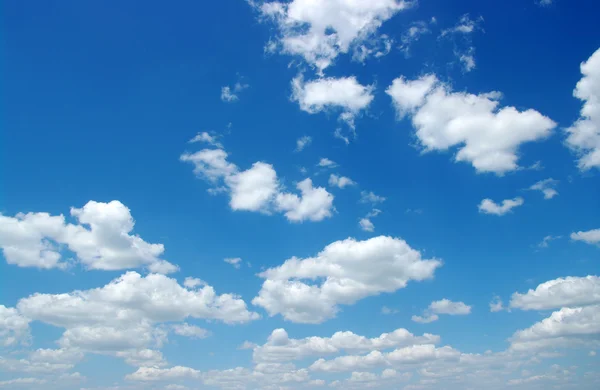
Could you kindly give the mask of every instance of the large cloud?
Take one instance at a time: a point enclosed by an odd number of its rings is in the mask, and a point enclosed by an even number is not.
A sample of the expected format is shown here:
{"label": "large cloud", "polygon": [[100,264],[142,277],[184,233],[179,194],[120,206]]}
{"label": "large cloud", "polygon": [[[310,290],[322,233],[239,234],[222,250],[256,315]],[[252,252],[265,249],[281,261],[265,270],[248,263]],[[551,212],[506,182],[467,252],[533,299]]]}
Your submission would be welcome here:
{"label": "large cloud", "polygon": [[587,61],[581,64],[581,72],[583,76],[577,85],[574,91],[574,96],[584,102],[581,110],[580,117],[571,127],[567,129],[568,134],[567,145],[577,152],[580,156],[578,163],[580,170],[587,170],[593,168],[600,168],[600,49],[598,49]]}
{"label": "large cloud", "polygon": [[531,289],[526,294],[513,293],[510,304],[511,308],[516,308],[524,310],[548,310],[569,307],[596,304],[600,304],[600,277],[591,275],[586,277],[566,277],[548,281],[539,285],[535,290]]}
{"label": "large cloud", "polygon": [[262,3],[258,5],[251,1],[259,10],[262,16],[271,20],[275,23],[278,29],[278,35],[275,40],[270,43],[268,50],[279,50],[288,54],[301,56],[306,62],[315,67],[321,73],[325,68],[329,67],[340,53],[346,53],[353,48],[358,52],[357,58],[363,59],[367,55],[374,51],[369,48],[373,42],[377,43],[376,31],[383,23],[397,13],[411,6],[411,2],[403,0],[374,0],[370,1],[338,0],[319,1],[309,0],[293,0],[289,2],[283,2],[275,1]]}
{"label": "large cloud", "polygon": [[129,209],[119,201],[112,201],[108,203],[90,201],[82,208],[71,208],[71,215],[78,220],[78,224],[66,223],[64,215],[52,216],[47,213],[20,213],[13,217],[0,216],[0,246],[8,263],[24,267],[34,267],[46,269],[57,268],[67,268],[69,264],[64,258],[60,244],[64,246],[76,255],[77,259],[85,268],[99,270],[118,270],[142,267],[146,267],[153,272],[166,273],[177,271],[176,266],[160,258],[164,251],[163,244],[150,244],[137,235],[131,234],[135,224]]}
{"label": "large cloud", "polygon": [[282,314],[286,320],[304,323],[320,323],[335,316],[340,304],[350,305],[363,298],[387,292],[389,293],[405,287],[410,280],[419,281],[432,278],[436,269],[442,265],[439,260],[423,260],[420,253],[412,248],[402,239],[380,236],[364,241],[349,239],[335,242],[329,245],[315,257],[303,259],[293,257],[280,266],[266,270],[259,275],[265,279],[258,296],[252,302],[266,309],[270,316]]}
{"label": "large cloud", "polygon": [[399,116],[410,116],[418,139],[425,152],[437,150],[445,151],[453,147],[459,147],[455,160],[470,162],[478,172],[492,172],[499,175],[518,169],[518,150],[521,145],[528,142],[541,140],[549,136],[556,123],[534,110],[519,111],[514,107],[499,107],[500,92],[493,92],[476,95],[464,92],[453,92],[450,86],[439,81],[435,75],[427,75],[415,80],[408,80],[403,77],[396,78],[386,91],[391,98]]}
{"label": "large cloud", "polygon": [[238,166],[227,161],[228,154],[222,149],[205,149],[194,153],[185,153],[181,155],[180,160],[194,164],[194,173],[200,177],[204,178],[215,186],[209,190],[214,193],[223,192],[228,193],[230,197],[230,206],[232,210],[237,210],[259,212],[270,214],[274,212],[282,212],[290,222],[320,221],[332,215],[334,196],[322,187],[313,187],[312,180],[307,178],[296,185],[301,195],[285,191],[280,184],[275,170],[272,165],[262,162],[255,162],[250,169],[241,171]]}
{"label": "large cloud", "polygon": [[344,351],[357,353],[421,344],[434,344],[439,342],[439,336],[428,334],[421,336],[416,336],[404,329],[400,328],[390,333],[384,333],[374,338],[368,338],[349,331],[337,332],[330,337],[309,337],[301,339],[290,339],[287,332],[283,329],[277,329],[272,332],[265,344],[253,347],[253,357],[256,362],[278,362],[303,359],[307,357],[334,354]]}
{"label": "large cloud", "polygon": [[17,307],[22,316],[66,329],[58,343],[64,348],[102,353],[143,350],[150,346],[160,346],[167,336],[167,331],[157,324],[182,321],[188,318],[193,318],[222,321],[228,323],[243,323],[259,318],[256,313],[249,312],[244,301],[237,296],[229,294],[217,295],[212,287],[206,285],[195,289],[182,287],[176,280],[159,274],[151,274],[145,277],[135,272],[129,272],[102,287],[83,291],[59,294],[35,294],[19,301]]}

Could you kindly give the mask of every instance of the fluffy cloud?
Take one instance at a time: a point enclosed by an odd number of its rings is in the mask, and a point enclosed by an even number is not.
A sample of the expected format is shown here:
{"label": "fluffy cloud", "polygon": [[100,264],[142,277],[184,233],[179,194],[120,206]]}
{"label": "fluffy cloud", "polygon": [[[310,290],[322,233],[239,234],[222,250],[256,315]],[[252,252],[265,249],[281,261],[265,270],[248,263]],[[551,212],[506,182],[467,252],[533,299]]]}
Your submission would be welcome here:
{"label": "fluffy cloud", "polygon": [[327,158],[321,158],[319,161],[318,166],[324,168],[332,168],[337,167],[337,163]]}
{"label": "fluffy cloud", "polygon": [[335,174],[331,174],[329,178],[329,185],[332,187],[337,187],[341,189],[343,189],[348,186],[351,186],[356,185],[356,182],[347,177],[341,176],[339,176]]}
{"label": "fluffy cloud", "polygon": [[579,154],[578,166],[582,170],[587,170],[593,168],[600,168],[600,49],[598,49],[587,61],[581,64],[581,72],[583,76],[577,85],[574,91],[574,96],[584,102],[581,110],[580,117],[567,131],[569,136],[566,141],[567,145]]}
{"label": "fluffy cloud", "polygon": [[526,294],[513,293],[510,303],[510,307],[525,310],[547,310],[560,308],[596,304],[600,304],[600,277],[591,275],[586,277],[566,277],[548,281],[539,285],[535,290],[531,289]]}
{"label": "fluffy cloud", "polygon": [[243,300],[231,294],[217,295],[212,287],[206,285],[201,288],[190,289],[180,286],[176,280],[159,274],[153,274],[143,277],[135,272],[129,272],[100,288],[61,294],[35,294],[19,301],[17,307],[20,313],[28,318],[66,329],[58,343],[64,348],[104,353],[116,351],[145,349],[147,346],[160,345],[166,337],[166,331],[154,325],[162,323],[182,321],[187,318],[211,319],[231,323],[247,322],[259,318],[256,313],[249,312]]}
{"label": "fluffy cloud", "polygon": [[589,244],[596,244],[596,245],[600,244],[600,229],[595,229],[588,231],[583,231],[575,232],[570,235],[570,238],[575,241],[582,241]]}
{"label": "fluffy cloud", "polygon": [[453,147],[459,147],[454,160],[470,162],[478,172],[492,172],[499,175],[518,169],[518,149],[524,143],[541,140],[549,136],[556,123],[534,110],[519,111],[513,107],[499,107],[500,92],[493,92],[476,95],[464,92],[453,92],[450,86],[439,81],[435,75],[426,75],[416,80],[407,80],[403,77],[396,78],[385,92],[391,97],[399,117],[410,116],[418,139],[425,153],[436,150],[445,151]]}
{"label": "fluffy cloud", "polygon": [[372,192],[364,191],[362,191],[361,194],[360,202],[363,203],[370,203],[374,205],[379,203],[383,203],[386,199],[385,197],[377,195]]}
{"label": "fluffy cloud", "polygon": [[558,185],[558,181],[551,178],[547,178],[549,179],[542,180],[536,183],[528,189],[533,190],[541,191],[544,195],[544,199],[551,199],[559,194],[555,187]]}
{"label": "fluffy cloud", "polygon": [[404,346],[424,344],[435,344],[439,342],[439,336],[428,334],[421,336],[416,336],[402,328],[389,333],[384,333],[374,338],[367,338],[348,331],[342,332],[337,332],[330,337],[309,337],[302,339],[290,339],[285,329],[277,329],[273,331],[264,345],[253,347],[253,357],[255,362],[278,362],[304,359],[308,357],[339,353],[343,351],[353,353],[357,353],[394,348]]}
{"label": "fluffy cloud", "polygon": [[490,312],[499,312],[504,310],[504,304],[500,297],[495,296],[491,302],[489,304]]}
{"label": "fluffy cloud", "polygon": [[479,204],[478,208],[480,213],[497,215],[500,216],[504,215],[510,212],[514,208],[518,207],[524,204],[524,199],[520,197],[516,197],[518,198],[503,200],[501,204],[496,204],[493,200],[489,199],[485,199]]}
{"label": "fluffy cloud", "polygon": [[234,164],[227,161],[228,154],[222,149],[205,149],[192,154],[184,153],[179,160],[194,164],[194,173],[207,180],[222,192],[227,192],[230,196],[230,206],[232,210],[236,210],[260,212],[267,214],[277,211],[283,213],[289,221],[295,222],[310,221],[319,221],[332,215],[334,197],[323,187],[313,187],[311,179],[305,179],[297,184],[300,195],[284,191],[278,180],[277,174],[272,165],[262,162],[255,162],[250,169],[242,171]]}
{"label": "fluffy cloud", "polygon": [[563,308],[554,312],[547,318],[526,329],[518,331],[512,336],[510,340],[512,349],[519,350],[523,350],[556,347],[565,347],[577,345],[583,346],[598,345],[598,343],[589,337],[597,338],[600,333],[600,305],[591,306],[571,308]]}
{"label": "fluffy cloud", "polygon": [[201,372],[192,368],[179,366],[169,368],[145,367],[141,367],[135,372],[126,376],[127,380],[148,382],[153,381],[162,381],[166,380],[198,378],[201,376]]}
{"label": "fluffy cloud", "polygon": [[336,57],[341,53],[347,53],[352,49],[358,49],[363,55],[358,57],[364,58],[364,53],[370,54],[370,43],[373,39],[377,41],[376,32],[379,27],[398,12],[406,9],[411,6],[411,2],[400,0],[383,0],[364,2],[359,1],[337,0],[329,1],[293,0],[286,3],[277,1],[255,4],[262,16],[274,22],[278,29],[278,35],[269,47],[270,51],[279,50],[287,54],[301,56],[306,62],[315,67],[320,73],[332,64]]}
{"label": "fluffy cloud", "polygon": [[322,112],[328,110],[337,110],[341,111],[339,119],[345,122],[352,128],[354,128],[354,121],[356,116],[363,110],[367,109],[374,97],[373,92],[374,87],[361,85],[355,77],[335,78],[322,78],[307,82],[300,75],[292,80],[292,100],[297,102],[302,110],[312,114]]}
{"label": "fluffy cloud", "polygon": [[68,264],[63,258],[59,245],[64,245],[76,255],[78,261],[87,269],[102,270],[118,270],[142,267],[147,267],[151,272],[168,273],[178,271],[178,267],[160,258],[164,251],[163,244],[150,244],[138,236],[131,234],[135,224],[129,209],[119,201],[113,201],[106,203],[90,201],[81,209],[71,207],[71,216],[78,220],[78,224],[66,223],[64,215],[52,216],[47,213],[20,213],[13,217],[0,216],[0,246],[8,263],[24,267],[34,267],[46,269],[55,268],[67,268]]}
{"label": "fluffy cloud", "polygon": [[402,348],[396,349],[388,353],[384,353],[377,351],[373,351],[366,355],[348,355],[335,358],[331,360],[320,359],[311,365],[310,369],[314,371],[339,372],[369,369],[376,367],[401,367],[407,365],[429,363],[437,361],[459,361],[461,353],[456,350],[447,346],[439,348],[432,344],[424,344],[422,345],[414,345]]}
{"label": "fluffy cloud", "polygon": [[454,302],[447,299],[443,299],[441,300],[432,302],[429,306],[425,311],[425,316],[412,316],[412,321],[420,323],[430,323],[438,320],[440,314],[449,315],[467,315],[471,313],[471,306],[466,305],[462,302]]}
{"label": "fluffy cloud", "polygon": [[359,221],[359,225],[363,231],[372,232],[376,229],[371,219],[375,217],[381,213],[381,210],[377,209],[373,209],[372,211],[368,213],[365,217],[360,219]]}
{"label": "fluffy cloud", "polygon": [[[265,280],[258,296],[254,298],[253,303],[266,309],[270,316],[282,314],[286,320],[303,323],[320,323],[335,316],[339,309],[337,305],[350,305],[363,298],[387,292],[391,293],[405,287],[410,280],[421,281],[433,277],[435,270],[443,264],[437,259],[423,260],[420,253],[412,248],[402,239],[380,236],[364,241],[349,239],[335,242],[329,245],[315,257],[303,259],[293,257],[280,266],[266,270],[259,275]],[[317,283],[306,284],[309,279]]]}
{"label": "fluffy cloud", "polygon": [[29,320],[21,315],[16,309],[3,306],[5,305],[0,305],[0,345],[5,347],[14,345],[20,342],[26,342],[29,337]]}
{"label": "fluffy cloud", "polygon": [[244,84],[238,81],[233,87],[225,86],[221,88],[221,100],[230,103],[239,100],[239,93],[250,86],[248,84]]}
{"label": "fluffy cloud", "polygon": [[193,138],[188,142],[191,143],[206,143],[213,146],[220,148],[222,148],[222,145],[218,140],[217,136],[212,135],[207,132],[203,132],[199,133]]}
{"label": "fluffy cloud", "polygon": [[[474,56],[475,50],[472,44],[471,35],[478,30],[482,30],[481,25],[483,21],[482,17],[472,20],[469,14],[464,14],[459,20],[455,26],[451,28],[443,30],[440,36],[453,39],[455,43],[455,47],[454,54],[463,67],[464,72],[469,72],[476,68],[476,64]],[[457,41],[463,41],[459,44]]]}
{"label": "fluffy cloud", "polygon": [[198,339],[206,338],[210,334],[207,330],[194,325],[190,325],[186,323],[176,324],[172,326],[173,332],[180,336]]}

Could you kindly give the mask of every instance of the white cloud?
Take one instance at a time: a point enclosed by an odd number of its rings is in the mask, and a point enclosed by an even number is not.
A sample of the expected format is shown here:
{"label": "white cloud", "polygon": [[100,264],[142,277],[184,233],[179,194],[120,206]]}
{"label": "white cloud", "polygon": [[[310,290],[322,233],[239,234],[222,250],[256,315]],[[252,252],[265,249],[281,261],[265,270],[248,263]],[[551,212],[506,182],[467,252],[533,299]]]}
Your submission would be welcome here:
{"label": "white cloud", "polygon": [[411,47],[414,43],[418,41],[422,35],[427,34],[431,32],[429,28],[427,23],[423,21],[417,21],[419,22],[414,22],[412,26],[405,31],[402,35],[401,40],[400,50],[404,52],[406,56],[409,56]]}
{"label": "white cloud", "polygon": [[438,361],[453,361],[458,362],[461,354],[456,350],[447,346],[438,348],[431,344],[425,344],[421,345],[414,345],[397,349],[388,353],[384,353],[377,351],[373,351],[366,355],[348,355],[335,358],[331,360],[320,359],[311,365],[310,369],[314,371],[333,372],[340,372],[369,369],[377,367],[400,367],[406,365],[432,363]]}
{"label": "white cloud", "polygon": [[422,316],[412,315],[411,320],[418,323],[425,324],[433,322],[439,320],[439,316],[434,314]]}
{"label": "white cloud", "polygon": [[201,377],[201,372],[192,368],[180,366],[173,367],[164,369],[155,367],[141,367],[135,372],[126,376],[126,380],[137,381],[142,381],[146,382],[151,381],[160,381],[182,379],[193,379]]}
{"label": "white cloud", "polygon": [[524,330],[517,331],[510,339],[512,349],[517,350],[525,350],[545,348],[566,347],[577,345],[584,346],[594,345],[594,341],[588,339],[591,337],[597,337],[600,333],[600,305],[593,305],[593,306],[570,308],[565,307],[552,313],[549,317]]}
{"label": "white cloud", "polygon": [[6,347],[15,345],[19,343],[23,343],[27,342],[30,336],[29,327],[29,319],[24,317],[14,308],[10,308],[0,304],[0,347]]}
{"label": "white cloud", "polygon": [[553,4],[553,0],[537,0],[537,4],[538,4],[542,6],[549,6],[549,5]]}
{"label": "white cloud", "polygon": [[381,210],[377,209],[373,209],[372,211],[368,213],[365,217],[359,220],[359,225],[363,231],[372,232],[375,230],[375,226],[371,220],[371,218],[375,217],[381,213]]}
{"label": "white cloud", "polygon": [[464,14],[459,20],[455,26],[451,28],[443,30],[441,35],[444,36],[451,34],[470,34],[480,28],[480,23],[484,20],[481,17],[475,20],[471,19],[469,14]]}
{"label": "white cloud", "polygon": [[207,285],[207,283],[202,280],[198,278],[188,277],[186,277],[184,281],[184,287],[191,289],[194,289],[195,287]]}
{"label": "white cloud", "polygon": [[335,174],[331,174],[329,178],[329,185],[332,187],[337,187],[341,189],[343,189],[348,186],[352,186],[356,185],[356,182],[355,182],[349,178],[344,176],[339,176]]}
{"label": "white cloud", "polygon": [[167,365],[162,354],[160,351],[148,349],[131,350],[119,351],[114,355],[121,358],[129,365],[136,367],[161,367]]}
{"label": "white cloud", "polygon": [[191,318],[219,320],[228,323],[247,322],[258,318],[258,314],[248,311],[245,302],[236,296],[230,294],[216,295],[213,287],[205,286],[200,289],[190,290],[179,285],[176,280],[159,274],[151,274],[144,277],[135,272],[129,272],[102,287],[94,289],[61,294],[35,294],[20,300],[17,305],[19,312],[28,318],[66,329],[58,342],[61,348],[86,350],[92,352],[107,353],[134,349],[138,350],[161,344],[166,338],[166,332],[155,325],[167,322],[176,322]]}
{"label": "white cloud", "polygon": [[463,70],[466,72],[469,72],[476,68],[476,64],[475,60],[474,55],[475,50],[474,47],[470,47],[468,50],[462,53],[457,53],[456,55],[458,56],[459,60],[463,66]]}
{"label": "white cloud", "polygon": [[208,330],[192,325],[185,323],[180,324],[176,324],[172,326],[173,332],[180,336],[187,337],[195,339],[200,339],[208,337],[210,333]]}
{"label": "white cloud", "polygon": [[225,257],[224,262],[229,264],[233,266],[234,268],[239,269],[241,266],[242,259],[238,257],[239,258],[226,258]]}
{"label": "white cloud", "polygon": [[580,156],[578,163],[579,168],[584,171],[593,168],[600,168],[600,49],[598,49],[587,61],[581,64],[581,72],[583,76],[577,85],[574,91],[574,96],[583,102],[583,106],[581,110],[580,117],[571,127],[567,129],[568,137],[566,140],[567,145],[576,152]]}
{"label": "white cloud", "polygon": [[312,143],[312,137],[308,136],[303,136],[296,140],[296,151],[299,152],[303,150]]}
{"label": "white cloud", "polygon": [[467,315],[471,313],[471,306],[466,305],[462,302],[454,302],[447,299],[443,299],[441,300],[432,302],[429,306],[424,312],[424,316],[412,316],[412,321],[420,323],[430,323],[438,320],[440,314],[449,315]]}
{"label": "white cloud", "polygon": [[361,193],[361,197],[360,202],[363,203],[369,203],[373,204],[382,203],[387,199],[385,197],[379,196],[375,194],[372,192],[362,191]]}
{"label": "white cloud", "polygon": [[46,383],[47,381],[43,379],[33,378],[18,378],[4,381],[0,381],[0,387],[7,388],[24,388],[31,385],[41,385]]}
{"label": "white cloud", "polygon": [[178,267],[160,258],[164,251],[163,244],[149,244],[138,236],[131,234],[135,223],[129,209],[117,200],[106,203],[90,201],[81,209],[71,208],[71,214],[80,224],[66,223],[64,215],[52,216],[47,213],[20,213],[13,217],[0,216],[0,246],[8,263],[24,267],[34,267],[46,269],[55,268],[68,268],[68,262],[62,260],[60,244],[64,245],[75,254],[78,261],[87,269],[100,270],[120,270],[146,266],[151,272],[169,273],[177,271]]}
{"label": "white cloud", "polygon": [[239,100],[239,93],[250,86],[247,84],[243,84],[242,82],[238,81],[233,87],[225,86],[221,88],[221,100],[225,102],[229,102],[230,103]]}
{"label": "white cloud", "polygon": [[320,167],[327,168],[331,168],[339,166],[333,161],[327,158],[321,158],[319,161],[318,166]]}
{"label": "white cloud", "polygon": [[[393,292],[405,287],[410,280],[419,281],[432,278],[435,270],[443,264],[438,260],[423,260],[420,253],[412,248],[402,239],[380,236],[364,241],[349,239],[335,242],[329,245],[315,257],[303,259],[293,257],[280,266],[268,269],[259,275],[265,279],[259,295],[251,302],[266,309],[270,316],[281,314],[286,320],[302,323],[320,323],[335,316],[339,309],[338,305],[351,305],[363,298],[387,292]],[[314,280],[315,284],[307,284],[302,280]]]}
{"label": "white cloud", "polygon": [[550,242],[556,240],[560,239],[563,237],[561,236],[554,236],[548,235],[547,237],[546,235],[538,245],[539,248],[546,248],[548,247]]}
{"label": "white cloud", "polygon": [[381,309],[381,313],[385,315],[396,314],[399,312],[397,309],[393,309],[386,307],[388,306],[383,306]]}
{"label": "white cloud", "polygon": [[331,216],[332,214],[334,196],[328,192],[325,188],[319,187],[313,187],[311,179],[308,178],[296,184],[301,196],[290,193],[278,193],[275,202],[277,210],[282,211],[290,222],[301,222],[306,220],[315,221],[320,221]]}
{"label": "white cloud", "polygon": [[319,73],[331,65],[340,53],[347,53],[352,49],[358,48],[362,52],[366,51],[360,47],[370,48],[370,42],[378,39],[376,32],[379,27],[398,12],[409,8],[413,3],[402,0],[382,0],[365,2],[341,0],[325,1],[297,0],[286,3],[276,1],[260,3],[257,7],[263,17],[272,20],[278,28],[278,35],[275,40],[270,42],[270,51],[280,50],[287,54],[300,56],[309,64],[317,68]]}
{"label": "white cloud", "polygon": [[[283,213],[290,222],[301,222],[306,220],[319,221],[332,215],[334,197],[323,187],[313,187],[311,179],[302,180],[296,186],[301,195],[283,191],[278,179],[277,174],[272,165],[262,162],[255,162],[250,169],[241,172],[237,165],[227,162],[227,154],[223,149],[210,150],[206,149],[192,154],[185,153],[180,157],[181,161],[194,163],[194,174],[206,179],[218,188],[224,188],[218,192],[224,192],[230,195],[230,206],[232,210],[241,210],[259,212],[270,214],[275,211]],[[224,183],[225,187],[221,187],[220,183]]]}
{"label": "white cloud", "polygon": [[399,117],[410,116],[418,139],[425,153],[436,150],[445,151],[453,147],[459,148],[454,160],[470,162],[478,172],[492,172],[499,175],[519,169],[517,152],[520,146],[524,143],[541,140],[549,136],[556,123],[534,110],[520,111],[513,107],[499,107],[500,93],[494,92],[475,95],[464,92],[453,92],[450,86],[439,81],[435,75],[427,75],[415,80],[407,80],[403,77],[396,78],[386,92],[391,97]]}
{"label": "white cloud", "polygon": [[539,285],[535,290],[531,289],[526,294],[513,293],[510,303],[510,307],[525,310],[546,310],[555,309],[567,306],[569,307],[596,304],[600,304],[600,277],[591,275],[584,277],[566,277],[548,281]]}
{"label": "white cloud", "polygon": [[353,130],[355,117],[362,111],[368,108],[374,97],[373,93],[374,87],[361,85],[355,77],[329,78],[322,78],[307,82],[304,81],[302,76],[298,76],[292,80],[292,100],[297,102],[302,110],[312,114],[330,110],[334,110],[341,111],[339,119],[349,125]]}
{"label": "white cloud", "polygon": [[570,238],[575,241],[582,241],[588,244],[595,245],[593,244],[600,245],[600,229],[592,229],[594,230],[574,232],[570,236]]}
{"label": "white cloud", "polygon": [[222,144],[218,141],[217,136],[212,135],[207,132],[203,132],[199,133],[193,138],[188,142],[191,143],[206,143],[213,146],[220,148],[223,148]]}
{"label": "white cloud", "polygon": [[544,199],[551,199],[559,194],[555,187],[556,187],[560,181],[550,178],[539,181],[533,185],[528,189],[533,190],[541,191],[544,195]]}
{"label": "white cloud", "polygon": [[[454,42],[455,46],[454,54],[463,67],[463,72],[469,72],[476,68],[476,64],[474,56],[475,50],[472,44],[472,40],[471,35],[478,30],[483,31],[481,27],[483,20],[482,16],[474,20],[472,20],[469,14],[466,14],[461,17],[456,25],[451,28],[443,30],[440,36],[441,37],[451,38]],[[463,42],[457,42],[457,39]]]}
{"label": "white cloud", "polygon": [[520,197],[516,197],[518,198],[503,200],[501,204],[496,204],[492,199],[486,199],[482,200],[478,207],[480,213],[502,216],[510,212],[514,208],[524,205],[524,199]]}
{"label": "white cloud", "polygon": [[308,357],[321,356],[328,354],[337,354],[341,352],[359,353],[400,347],[404,346],[424,344],[437,344],[440,340],[439,336],[428,334],[421,336],[416,336],[404,329],[400,328],[390,333],[384,333],[374,338],[368,338],[349,331],[337,332],[330,337],[309,337],[302,339],[290,339],[285,329],[277,329],[272,332],[265,344],[253,347],[253,358],[255,362],[281,362],[304,359]]}
{"label": "white cloud", "polygon": [[495,296],[493,300],[489,303],[490,312],[499,312],[504,310],[504,304],[500,297],[496,296]]}

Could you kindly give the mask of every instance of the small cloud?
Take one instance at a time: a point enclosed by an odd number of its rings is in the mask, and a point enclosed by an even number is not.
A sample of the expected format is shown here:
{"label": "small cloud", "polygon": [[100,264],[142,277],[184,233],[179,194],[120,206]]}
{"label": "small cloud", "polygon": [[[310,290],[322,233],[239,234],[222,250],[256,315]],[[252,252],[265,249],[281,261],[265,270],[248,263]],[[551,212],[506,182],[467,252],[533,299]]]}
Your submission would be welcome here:
{"label": "small cloud", "polygon": [[597,355],[596,351],[590,351],[589,354],[590,357],[595,357]]}
{"label": "small cloud", "polygon": [[359,222],[359,225],[363,231],[372,232],[373,232],[375,228],[373,223],[372,223],[370,219],[366,218],[362,218]]}
{"label": "small cloud", "polygon": [[335,162],[327,158],[321,158],[318,164],[318,166],[325,168],[333,168],[339,166]]}
{"label": "small cloud", "polygon": [[545,236],[542,240],[537,246],[539,247],[537,248],[546,248],[548,247],[550,242],[562,238],[562,236],[555,236],[547,235],[549,236]]}
{"label": "small cloud", "polygon": [[480,213],[502,216],[510,212],[514,208],[518,207],[524,204],[524,199],[520,197],[516,197],[518,198],[503,200],[501,204],[496,204],[493,200],[489,199],[485,199],[479,204],[478,208]]}
{"label": "small cloud", "polygon": [[332,187],[337,187],[341,189],[343,189],[348,186],[352,186],[356,185],[356,182],[347,177],[341,176],[339,176],[335,174],[331,174],[329,180],[329,185]]}
{"label": "small cloud", "polygon": [[199,133],[193,138],[188,142],[191,143],[196,143],[200,142],[209,144],[218,148],[223,148],[223,146],[218,140],[216,135],[214,136],[210,134],[207,132],[203,132]]}
{"label": "small cloud", "polygon": [[258,345],[249,341],[243,341],[245,342],[236,349],[241,350],[247,350],[256,348]]}
{"label": "small cloud", "polygon": [[249,85],[241,82],[242,81],[238,80],[233,87],[227,86],[223,86],[221,89],[221,100],[225,102],[234,102],[239,100],[239,93],[248,88],[249,88]]}
{"label": "small cloud", "polygon": [[399,312],[397,309],[388,308],[387,306],[383,306],[381,309],[381,314],[387,315],[396,314]]}
{"label": "small cloud", "polygon": [[347,145],[349,145],[350,141],[350,140],[347,136],[343,135],[342,130],[341,128],[337,128],[334,133],[334,137],[341,140]]}
{"label": "small cloud", "polygon": [[386,199],[385,197],[379,196],[375,194],[372,192],[362,191],[361,193],[361,197],[360,202],[363,203],[368,203],[375,204],[384,202]]}
{"label": "small cloud", "polygon": [[492,312],[497,312],[502,311],[505,309],[503,303],[503,302],[500,297],[496,296],[494,296],[494,297],[490,303],[489,305],[491,313]]}
{"label": "small cloud", "polygon": [[242,260],[241,258],[226,258],[225,257],[224,262],[229,264],[233,266],[234,268],[239,269],[240,269]]}
{"label": "small cloud", "polygon": [[413,315],[411,318],[412,321],[415,322],[423,324],[425,324],[437,321],[440,318],[436,315],[422,316]]}
{"label": "small cloud", "polygon": [[559,181],[551,178],[547,178],[549,179],[542,180],[532,185],[529,189],[532,190],[536,190],[542,192],[544,196],[544,199],[551,199],[558,195],[558,193],[555,187],[558,185]]}
{"label": "small cloud", "polygon": [[296,144],[296,152],[299,152],[303,150],[312,143],[312,138],[309,136],[304,136],[297,139]]}

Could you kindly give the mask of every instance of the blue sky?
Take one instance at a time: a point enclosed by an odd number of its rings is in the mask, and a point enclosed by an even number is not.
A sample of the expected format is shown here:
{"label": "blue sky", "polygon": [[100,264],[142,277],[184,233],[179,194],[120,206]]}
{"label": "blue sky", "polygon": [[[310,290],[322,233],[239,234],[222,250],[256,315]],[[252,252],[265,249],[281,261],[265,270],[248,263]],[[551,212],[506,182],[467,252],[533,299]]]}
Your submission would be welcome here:
{"label": "blue sky", "polygon": [[591,1],[511,0],[500,3],[469,0],[372,1],[330,0],[260,1],[226,0],[211,2],[89,2],[71,1],[4,4],[2,15],[2,107],[0,141],[0,389],[300,389],[336,387],[353,389],[598,388],[600,339],[600,180],[600,31],[597,24],[598,5]]}

